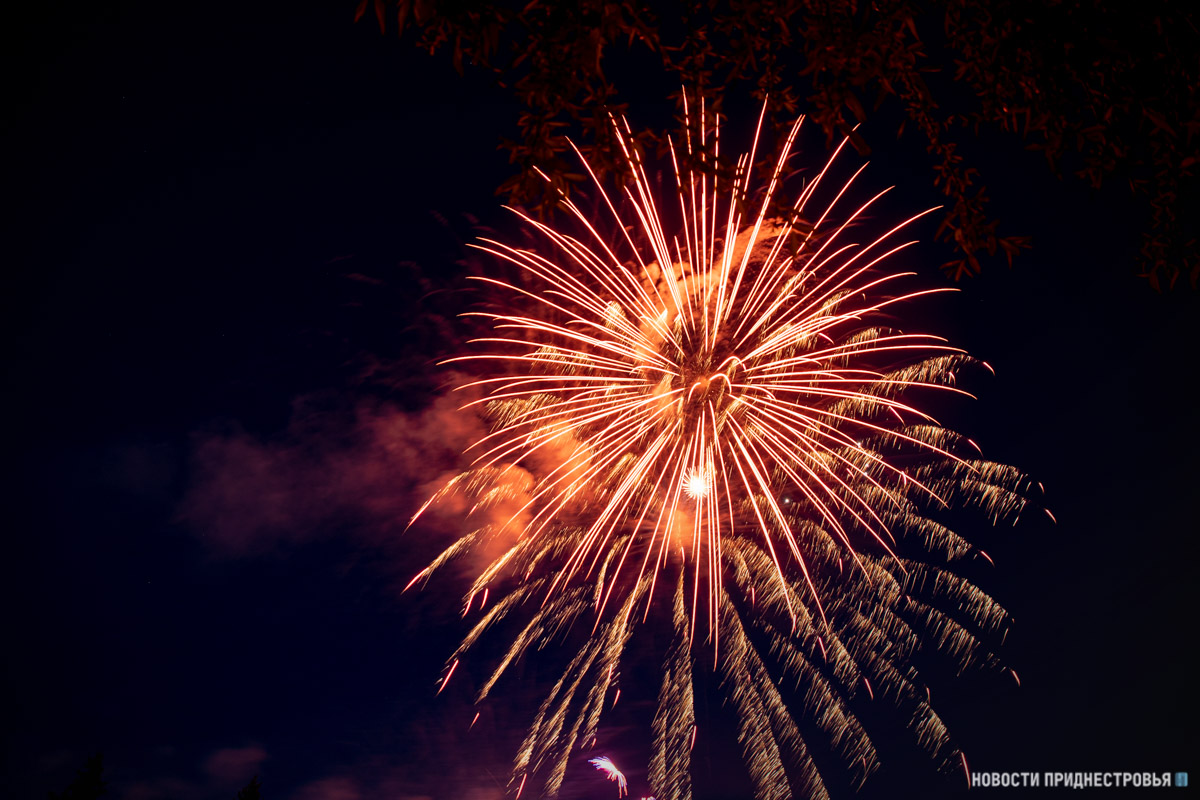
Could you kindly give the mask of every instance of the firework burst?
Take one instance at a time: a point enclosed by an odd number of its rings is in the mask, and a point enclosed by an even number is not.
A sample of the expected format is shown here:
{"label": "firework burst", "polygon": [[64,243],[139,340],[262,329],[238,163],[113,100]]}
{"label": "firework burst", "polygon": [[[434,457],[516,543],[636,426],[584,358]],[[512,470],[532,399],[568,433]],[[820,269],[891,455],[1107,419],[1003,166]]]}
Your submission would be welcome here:
{"label": "firework burst", "polygon": [[848,201],[861,170],[834,186],[830,170],[844,143],[782,214],[776,198],[801,121],[791,129],[764,189],[751,191],[758,137],[729,180],[687,166],[719,155],[717,134],[698,124],[673,154],[675,189],[660,202],[626,122],[613,123],[631,174],[621,197],[600,194],[611,228],[563,198],[582,235],[574,236],[517,212],[539,241],[527,248],[485,238],[476,246],[517,268],[519,280],[480,279],[522,311],[485,312],[496,333],[479,341],[488,351],[460,358],[491,366],[494,376],[469,383],[493,431],[476,445],[476,461],[433,498],[456,494],[469,500],[471,529],[414,578],[413,584],[464,553],[488,554],[463,605],[477,620],[450,661],[443,687],[466,652],[501,619],[521,620],[512,642],[479,691],[484,700],[516,659],[580,628],[589,631],[540,706],[516,758],[512,786],[519,795],[536,775],[546,795],[556,795],[574,752],[596,742],[601,714],[616,701],[622,658],[637,626],[653,614],[668,628],[649,776],[655,797],[691,798],[690,754],[698,734],[694,677],[698,669],[714,670],[732,707],[756,798],[825,797],[825,784],[807,739],[819,735],[859,782],[878,767],[877,753],[853,708],[864,699],[885,698],[906,715],[919,745],[943,764],[960,762],[910,660],[918,647],[937,647],[961,664],[998,664],[984,643],[1002,634],[1008,617],[997,603],[949,567],[979,552],[945,524],[949,508],[974,508],[995,519],[1014,519],[1026,505],[1024,476],[1010,467],[983,461],[971,441],[941,426],[919,408],[924,394],[957,393],[955,375],[978,363],[937,337],[893,330],[893,308],[930,292],[894,290],[909,273],[892,271],[915,215],[862,245],[851,236],[884,192],[856,206]]}

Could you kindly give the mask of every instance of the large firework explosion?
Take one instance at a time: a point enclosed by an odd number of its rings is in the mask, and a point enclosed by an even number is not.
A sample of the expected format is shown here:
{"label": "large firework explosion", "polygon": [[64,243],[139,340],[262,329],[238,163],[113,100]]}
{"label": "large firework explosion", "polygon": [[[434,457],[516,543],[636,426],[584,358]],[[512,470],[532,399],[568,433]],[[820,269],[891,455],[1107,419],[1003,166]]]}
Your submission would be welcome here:
{"label": "large firework explosion", "polygon": [[466,500],[468,531],[413,579],[415,584],[457,557],[484,556],[463,608],[477,620],[448,662],[443,687],[467,652],[502,619],[516,634],[478,693],[482,702],[518,658],[555,642],[572,643],[565,669],[542,701],[515,760],[511,790],[555,796],[578,749],[596,743],[602,712],[619,697],[622,660],[639,625],[671,632],[655,644],[663,663],[648,778],[658,800],[691,798],[691,751],[698,735],[696,679],[701,670],[715,674],[730,705],[756,798],[827,797],[812,736],[861,784],[880,764],[876,749],[854,707],[865,701],[890,703],[903,716],[920,746],[943,766],[964,766],[912,662],[921,647],[941,651],[959,665],[1000,666],[987,644],[1001,640],[1008,621],[1005,609],[950,567],[982,553],[948,526],[952,509],[972,508],[995,521],[1014,520],[1026,505],[1027,480],[1014,468],[982,460],[972,442],[940,425],[918,407],[935,392],[957,394],[955,375],[980,363],[935,336],[902,333],[892,327],[895,309],[928,291],[895,291],[909,273],[893,272],[914,215],[863,245],[851,237],[883,192],[856,207],[848,201],[861,168],[845,183],[829,177],[842,145],[783,212],[777,197],[801,120],[792,127],[765,188],[751,192],[758,137],[725,181],[702,165],[719,154],[702,112],[672,159],[675,187],[659,198],[626,122],[613,123],[630,172],[621,197],[607,194],[594,174],[605,222],[563,199],[578,228],[573,235],[517,212],[536,237],[528,248],[484,238],[477,246],[517,268],[517,279],[478,278],[508,304],[498,312],[484,311],[495,331],[469,359],[492,373],[469,384],[493,432],[475,445],[476,461],[434,497]]}

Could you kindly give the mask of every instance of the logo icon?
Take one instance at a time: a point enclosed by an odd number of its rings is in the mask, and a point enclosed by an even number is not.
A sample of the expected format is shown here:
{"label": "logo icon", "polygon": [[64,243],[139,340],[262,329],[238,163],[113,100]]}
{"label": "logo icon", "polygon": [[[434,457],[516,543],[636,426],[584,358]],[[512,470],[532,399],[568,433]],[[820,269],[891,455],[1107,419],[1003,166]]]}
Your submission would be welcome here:
{"label": "logo icon", "polygon": [[1188,772],[1175,772],[1174,785],[1177,787],[1188,787]]}

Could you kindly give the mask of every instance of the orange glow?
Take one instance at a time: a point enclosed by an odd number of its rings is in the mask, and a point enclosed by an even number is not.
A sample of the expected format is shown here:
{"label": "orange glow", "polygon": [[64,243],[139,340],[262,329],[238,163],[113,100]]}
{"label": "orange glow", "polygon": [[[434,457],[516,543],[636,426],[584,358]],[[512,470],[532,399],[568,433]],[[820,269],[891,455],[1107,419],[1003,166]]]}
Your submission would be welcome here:
{"label": "orange glow", "polygon": [[[605,225],[562,196],[579,229],[573,236],[514,209],[532,237],[521,246],[483,237],[473,246],[506,263],[520,278],[477,277],[489,292],[488,308],[473,313],[493,326],[474,352],[443,363],[470,363],[491,374],[466,383],[491,431],[469,450],[473,462],[438,493],[467,499],[469,530],[410,581],[410,587],[462,554],[486,552],[463,607],[476,621],[452,658],[439,693],[469,647],[516,608],[529,616],[477,696],[485,699],[510,665],[575,631],[585,641],[543,703],[514,761],[513,784],[540,770],[547,775],[542,797],[558,793],[575,747],[598,742],[600,713],[621,698],[619,664],[634,627],[653,612],[667,615],[675,637],[669,650],[655,733],[660,775],[690,786],[688,766],[697,735],[691,673],[696,636],[727,684],[745,728],[746,758],[757,781],[783,775],[780,752],[801,747],[776,681],[805,681],[804,701],[818,706],[817,724],[866,777],[876,766],[875,751],[846,700],[852,696],[907,703],[924,748],[941,753],[945,740],[941,720],[913,689],[915,670],[904,662],[925,625],[964,661],[975,648],[969,627],[932,605],[943,599],[984,632],[1007,624],[1004,609],[943,565],[978,550],[936,518],[956,501],[983,509],[994,519],[1020,514],[1024,475],[975,457],[975,443],[939,425],[919,404],[931,392],[970,396],[955,385],[956,370],[973,360],[937,336],[896,331],[892,311],[934,291],[899,289],[910,273],[892,268],[912,243],[904,231],[928,212],[913,215],[863,244],[851,237],[886,192],[851,203],[862,168],[838,186],[831,169],[846,141],[808,181],[789,210],[774,204],[803,117],[792,127],[764,192],[751,191],[759,132],[731,178],[679,166],[712,157],[719,128],[687,121],[688,137],[673,157],[675,187],[663,209],[626,121],[612,121],[631,176],[620,198],[609,195],[580,153],[610,219]],[[606,757],[590,761],[626,793],[625,778]],[[815,765],[798,769],[810,788],[822,785]],[[778,659],[781,677],[769,673],[769,658]]]}
{"label": "orange glow", "polygon": [[[601,613],[635,549],[638,575],[654,575],[676,544],[697,567],[695,576],[720,583],[720,570],[713,567],[730,521],[733,498],[748,499],[782,586],[792,563],[807,577],[806,556],[778,499],[785,492],[804,499],[853,552],[846,526],[852,523],[889,553],[893,536],[857,483],[883,489],[874,471],[900,472],[862,444],[862,438],[879,433],[954,459],[939,447],[871,420],[881,410],[903,421],[930,418],[877,386],[890,381],[869,363],[878,356],[920,357],[961,353],[934,336],[892,333],[864,341],[845,336],[881,310],[929,292],[879,296],[879,290],[907,273],[877,273],[878,266],[912,243],[891,244],[892,237],[926,213],[914,215],[863,247],[840,238],[884,193],[861,205],[819,243],[790,223],[772,221],[767,212],[803,119],[793,126],[757,215],[745,220],[740,206],[749,201],[749,157],[727,190],[716,178],[676,171],[683,230],[668,236],[639,152],[627,142],[624,121],[613,121],[634,178],[626,194],[638,223],[632,227],[607,195],[603,196],[634,261],[623,261],[584,213],[565,196],[562,203],[594,238],[590,246],[516,210],[517,215],[559,250],[559,261],[485,237],[476,247],[516,266],[545,291],[485,277],[477,279],[524,298],[545,312],[537,315],[478,312],[494,321],[497,335],[478,342],[525,352],[475,354],[450,361],[502,360],[516,373],[470,383],[489,391],[479,403],[512,402],[518,410],[478,445],[477,468],[536,460],[548,465],[512,520],[535,538],[579,504],[603,504],[548,591],[552,593],[581,574],[592,575],[604,548],[624,530],[640,531],[628,543],[596,610]],[[841,146],[792,207],[798,220],[825,179]],[[709,632],[715,642],[718,586],[709,586]],[[820,227],[861,172],[861,168],[818,217]],[[959,392],[940,383],[892,380],[897,389],[921,386]],[[799,237],[800,254],[788,253],[786,241]],[[634,242],[631,227],[645,232],[645,243]],[[848,402],[864,406],[858,413],[845,413]]]}

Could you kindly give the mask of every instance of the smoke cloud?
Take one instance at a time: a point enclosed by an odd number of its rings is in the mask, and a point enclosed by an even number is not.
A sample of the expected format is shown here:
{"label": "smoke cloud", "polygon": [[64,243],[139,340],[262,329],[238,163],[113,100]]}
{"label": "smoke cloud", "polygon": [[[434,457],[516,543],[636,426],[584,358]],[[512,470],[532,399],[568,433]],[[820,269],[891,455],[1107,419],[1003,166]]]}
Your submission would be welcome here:
{"label": "smoke cloud", "polygon": [[[382,401],[360,400],[348,405],[328,397],[308,396],[295,401],[287,429],[272,437],[256,436],[236,427],[194,436],[189,487],[179,508],[179,518],[195,531],[215,555],[229,557],[260,555],[275,549],[349,531],[365,543],[379,545],[402,531],[415,511],[462,465],[464,450],[486,432],[477,413],[459,408],[469,397],[448,392],[420,411],[407,412]],[[445,514],[430,516],[431,523],[444,522]]]}

